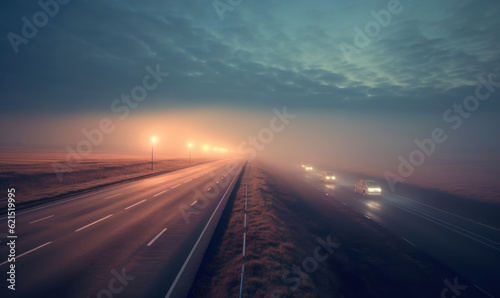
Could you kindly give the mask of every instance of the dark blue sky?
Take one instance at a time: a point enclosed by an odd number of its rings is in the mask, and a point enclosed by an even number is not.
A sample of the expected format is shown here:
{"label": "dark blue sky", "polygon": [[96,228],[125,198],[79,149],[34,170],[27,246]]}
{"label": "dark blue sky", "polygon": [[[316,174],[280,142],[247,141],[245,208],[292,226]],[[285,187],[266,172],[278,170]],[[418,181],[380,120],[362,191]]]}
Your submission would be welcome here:
{"label": "dark blue sky", "polygon": [[448,137],[407,181],[449,191],[459,186],[471,185],[480,192],[468,194],[475,197],[486,188],[489,197],[498,197],[498,176],[500,172],[500,50],[500,2],[496,0],[475,1],[438,0],[376,0],[257,1],[251,0],[108,1],[56,0],[26,1],[5,0],[0,3],[0,149],[18,145],[38,150],[42,148],[68,152],[89,141],[87,131],[96,131],[102,121],[109,118],[114,129],[92,148],[93,153],[136,153],[148,160],[152,135],[157,138],[156,150],[167,155],[185,156],[187,142],[195,144],[194,154],[199,156],[203,146],[250,149],[248,139],[267,129],[275,109],[297,115],[284,131],[276,134],[259,153],[271,158],[315,162],[381,177],[388,171],[397,173],[402,158],[407,158],[418,149],[415,140],[427,140],[437,128]]}
{"label": "dark blue sky", "polygon": [[[58,5],[58,12],[26,42],[13,46],[12,33],[22,37],[23,17],[31,21],[41,7],[34,1],[3,1],[0,7],[1,58],[0,83],[2,94],[0,113],[16,114],[33,113],[54,114],[98,112],[110,114],[112,102],[142,82],[148,66],[170,73],[159,86],[150,92],[139,107],[143,111],[201,106],[262,109],[266,110],[285,104],[295,109],[324,110],[440,111],[474,92],[478,76],[493,73],[500,82],[500,1],[417,1],[401,0],[399,5],[394,1],[233,1],[236,5],[223,13],[223,21],[212,1],[74,1]],[[368,43],[365,37],[357,37],[366,44],[347,59],[342,50],[347,45],[355,46],[356,26],[365,32],[365,25],[375,21],[372,11],[379,13],[382,24],[371,28],[373,36]],[[490,100],[488,110],[499,108],[498,100]],[[394,5],[389,21],[381,10],[389,11],[388,6]],[[222,9],[229,2],[221,0],[217,9]],[[38,23],[45,20],[39,15]]]}

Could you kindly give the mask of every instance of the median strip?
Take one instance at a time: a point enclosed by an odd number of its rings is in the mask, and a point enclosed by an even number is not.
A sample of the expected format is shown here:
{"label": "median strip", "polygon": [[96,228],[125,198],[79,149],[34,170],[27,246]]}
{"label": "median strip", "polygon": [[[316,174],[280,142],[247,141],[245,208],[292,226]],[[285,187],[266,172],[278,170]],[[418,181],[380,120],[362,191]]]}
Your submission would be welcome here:
{"label": "median strip", "polygon": [[109,215],[105,217],[91,223],[83,227],[76,230],[74,231],[76,232],[80,231],[90,226],[95,224],[108,218],[112,216],[114,214],[110,214],[112,215]]}
{"label": "median strip", "polygon": [[146,199],[143,200],[132,205],[125,208],[124,210],[127,210],[133,207],[146,201]]}

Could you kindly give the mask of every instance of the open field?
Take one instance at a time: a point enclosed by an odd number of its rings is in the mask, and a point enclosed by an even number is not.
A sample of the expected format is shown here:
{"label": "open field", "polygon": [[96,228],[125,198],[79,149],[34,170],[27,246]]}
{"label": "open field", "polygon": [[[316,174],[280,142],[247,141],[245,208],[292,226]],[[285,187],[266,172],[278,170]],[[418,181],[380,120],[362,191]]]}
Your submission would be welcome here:
{"label": "open field", "polygon": [[[22,206],[29,202],[32,203],[38,200],[59,196],[122,181],[156,173],[162,173],[176,170],[210,161],[209,159],[193,158],[190,165],[187,158],[175,158],[155,157],[154,166],[154,171],[151,171],[151,161],[146,158],[140,158],[136,155],[93,154],[79,163],[70,166],[65,160],[66,155],[58,152],[44,152],[40,153],[32,152],[2,152],[0,160],[0,189],[16,188],[16,202]],[[54,163],[59,163],[65,171],[57,172],[54,168]],[[1,206],[5,206],[6,196],[0,199]]]}
{"label": "open field", "polygon": [[[243,297],[430,297],[439,296],[443,288],[443,280],[458,275],[425,254],[349,209],[343,208],[330,209],[327,217],[303,202],[300,194],[293,191],[291,187],[254,161],[237,187],[237,193],[228,204],[191,290],[190,297],[238,297],[239,290],[242,255],[245,178],[249,174],[248,206],[247,256]],[[307,273],[301,268],[303,279],[292,273],[295,266],[300,266],[308,258],[314,256],[318,237],[324,240],[331,236],[331,241],[340,245],[323,262],[319,261],[317,268]],[[462,292],[460,297],[474,297],[478,292],[471,289],[467,292]]]}

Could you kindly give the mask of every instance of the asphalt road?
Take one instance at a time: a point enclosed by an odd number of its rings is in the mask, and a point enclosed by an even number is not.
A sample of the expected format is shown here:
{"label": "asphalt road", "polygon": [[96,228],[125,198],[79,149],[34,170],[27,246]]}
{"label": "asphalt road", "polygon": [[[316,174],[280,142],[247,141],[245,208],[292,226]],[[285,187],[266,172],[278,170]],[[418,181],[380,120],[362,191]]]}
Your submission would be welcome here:
{"label": "asphalt road", "polygon": [[[201,234],[210,234],[211,225],[216,224],[224,205],[222,198],[226,199],[243,163],[225,160],[209,163],[149,178],[108,187],[95,192],[79,195],[16,212],[16,230],[15,291],[7,289],[8,270],[11,263],[5,262],[10,251],[3,238],[0,250],[0,271],[3,275],[0,279],[0,297],[175,297],[189,288],[193,269],[192,259],[199,259],[200,252],[193,249],[207,240]],[[7,231],[7,220],[3,214],[0,223],[4,236]],[[12,185],[18,189],[17,196],[22,196],[21,186]],[[236,165],[231,172],[231,165]]]}
{"label": "asphalt road", "polygon": [[[452,269],[472,283],[466,286],[475,288],[485,297],[500,297],[500,206],[475,201],[431,191],[423,191],[417,188],[405,187],[403,196],[385,190],[381,196],[364,196],[353,192],[353,185],[364,177],[350,174],[346,176],[338,172],[336,184],[330,184],[320,181],[320,171],[316,169],[307,173],[297,165],[294,172],[281,173],[282,177],[291,181],[291,185],[298,186],[300,181],[305,182],[314,188],[320,196],[309,196],[310,203],[316,205],[320,204],[337,208],[341,205],[354,210],[387,229],[407,242],[428,254],[438,261]],[[453,293],[449,292],[444,297],[452,297]],[[380,185],[384,188],[384,182],[379,180]],[[323,202],[318,202],[316,198],[320,198]]]}

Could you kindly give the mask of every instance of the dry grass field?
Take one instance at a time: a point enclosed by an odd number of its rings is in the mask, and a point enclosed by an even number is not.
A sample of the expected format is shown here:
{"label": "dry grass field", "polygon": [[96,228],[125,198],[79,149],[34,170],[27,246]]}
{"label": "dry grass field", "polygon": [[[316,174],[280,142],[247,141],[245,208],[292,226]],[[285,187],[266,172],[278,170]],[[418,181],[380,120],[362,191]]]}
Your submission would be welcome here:
{"label": "dry grass field", "polygon": [[[154,162],[154,172],[151,171],[151,163],[147,156],[125,155],[94,154],[75,165],[69,166],[65,161],[66,154],[55,152],[16,152],[11,150],[0,154],[0,189],[15,188],[17,205],[21,206],[35,203],[41,200],[53,199],[61,196],[122,181],[156,173],[162,173],[177,170],[209,161],[199,158],[195,159],[189,164],[187,158],[175,158],[163,159],[159,156]],[[57,172],[54,168],[54,163],[58,163],[66,171]],[[4,206],[7,198],[3,196],[0,200],[0,206]]]}

